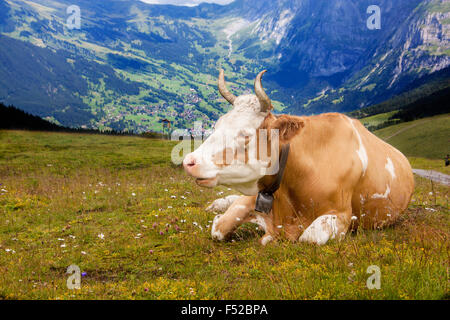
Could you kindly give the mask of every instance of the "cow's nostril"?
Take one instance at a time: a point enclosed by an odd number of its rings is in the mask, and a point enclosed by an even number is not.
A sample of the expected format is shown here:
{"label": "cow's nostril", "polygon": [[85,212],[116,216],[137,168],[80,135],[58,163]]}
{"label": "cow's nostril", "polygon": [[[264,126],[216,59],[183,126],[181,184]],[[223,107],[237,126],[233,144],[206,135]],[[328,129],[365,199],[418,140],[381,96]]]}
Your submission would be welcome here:
{"label": "cow's nostril", "polygon": [[188,167],[192,167],[196,165],[195,159],[193,159],[189,161],[186,165]]}
{"label": "cow's nostril", "polygon": [[188,156],[183,162],[184,167],[187,169],[191,169],[196,165],[196,161],[194,157],[190,156]]}

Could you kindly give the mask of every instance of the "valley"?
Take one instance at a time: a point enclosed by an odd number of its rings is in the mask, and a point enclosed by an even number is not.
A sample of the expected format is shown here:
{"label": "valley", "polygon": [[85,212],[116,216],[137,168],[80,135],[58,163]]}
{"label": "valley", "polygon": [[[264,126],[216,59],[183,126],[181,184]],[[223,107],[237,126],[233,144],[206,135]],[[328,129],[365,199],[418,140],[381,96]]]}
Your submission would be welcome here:
{"label": "valley", "polygon": [[[448,80],[450,60],[450,11],[447,0],[381,1],[383,27],[379,30],[369,30],[366,26],[368,1],[275,1],[237,0],[227,5],[204,4],[194,7],[181,7],[166,5],[151,5],[135,0],[112,0],[107,2],[54,0],[0,0],[0,102],[14,105],[28,112],[64,126],[134,132],[163,132],[163,120],[170,120],[173,128],[192,128],[194,121],[201,121],[207,130],[229,107],[217,92],[216,84],[219,69],[224,67],[230,88],[236,95],[252,92],[254,76],[262,69],[269,70],[263,81],[278,113],[313,114],[332,111],[347,112],[374,105],[421,85],[420,81],[439,72]],[[75,4],[81,9],[80,29],[67,28],[67,8]]]}

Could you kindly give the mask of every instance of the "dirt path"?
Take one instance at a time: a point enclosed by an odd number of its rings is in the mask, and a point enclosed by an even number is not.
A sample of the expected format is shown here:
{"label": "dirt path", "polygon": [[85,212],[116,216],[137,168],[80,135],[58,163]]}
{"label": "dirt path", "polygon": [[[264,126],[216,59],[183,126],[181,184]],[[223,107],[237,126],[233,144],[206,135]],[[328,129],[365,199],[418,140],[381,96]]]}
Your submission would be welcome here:
{"label": "dirt path", "polygon": [[422,121],[412,125],[399,130],[390,136],[384,139],[386,141],[387,141],[395,136],[396,136],[401,133],[407,130],[415,127],[419,125],[421,125],[430,121],[432,120],[428,120],[426,121]]}
{"label": "dirt path", "polygon": [[450,175],[443,174],[443,173],[431,170],[415,169],[413,169],[413,172],[418,175],[425,178],[430,179],[435,182],[437,182],[445,185],[450,186]]}

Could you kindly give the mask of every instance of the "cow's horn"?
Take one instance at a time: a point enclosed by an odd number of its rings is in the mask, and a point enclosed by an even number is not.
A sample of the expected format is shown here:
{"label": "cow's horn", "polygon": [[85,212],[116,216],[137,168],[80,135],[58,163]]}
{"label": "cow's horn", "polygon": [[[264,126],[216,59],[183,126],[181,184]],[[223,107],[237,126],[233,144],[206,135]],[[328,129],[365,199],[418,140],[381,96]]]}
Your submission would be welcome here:
{"label": "cow's horn", "polygon": [[264,70],[257,75],[254,86],[255,88],[255,93],[257,97],[259,100],[261,107],[261,112],[265,112],[269,111],[272,107],[270,98],[267,95],[264,90],[262,86],[261,80],[262,76],[266,71],[267,70]]}
{"label": "cow's horn", "polygon": [[224,75],[224,70],[222,69],[221,68],[219,76],[219,80],[218,85],[220,94],[231,104],[233,105],[236,98],[231,92],[230,93],[226,87]]}

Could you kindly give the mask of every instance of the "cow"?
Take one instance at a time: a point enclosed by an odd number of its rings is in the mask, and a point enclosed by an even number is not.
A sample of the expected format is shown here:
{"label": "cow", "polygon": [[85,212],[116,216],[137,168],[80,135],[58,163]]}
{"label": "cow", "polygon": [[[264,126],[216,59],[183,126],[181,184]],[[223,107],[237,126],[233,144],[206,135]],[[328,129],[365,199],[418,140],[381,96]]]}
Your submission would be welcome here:
{"label": "cow", "polygon": [[[254,88],[255,94],[235,96],[227,90],[223,69],[219,75],[219,92],[233,107],[229,112],[219,118],[211,135],[195,150],[184,158],[183,165],[186,172],[195,178],[197,185],[210,188],[220,185],[230,186],[244,195],[231,198],[217,200],[209,208],[218,208],[226,213],[216,215],[211,228],[211,236],[217,240],[227,240],[240,225],[248,222],[255,223],[264,230],[265,234],[259,241],[263,245],[280,238],[323,245],[331,239],[341,239],[348,233],[358,228],[377,229],[392,225],[407,208],[414,190],[414,180],[410,163],[402,153],[370,132],[357,120],[340,113],[328,113],[310,116],[276,115],[272,113],[272,102],[263,89],[261,78],[266,71],[260,72],[255,79]],[[262,130],[278,132],[278,152],[288,143],[290,148],[280,185],[273,195],[272,209],[267,213],[254,211],[258,193],[273,184],[278,174],[274,173],[266,174],[263,169],[268,167],[273,158],[250,154],[246,148],[250,143],[266,139],[271,148],[275,143],[268,133],[261,139]],[[244,150],[245,158],[235,162],[239,150]]]}

